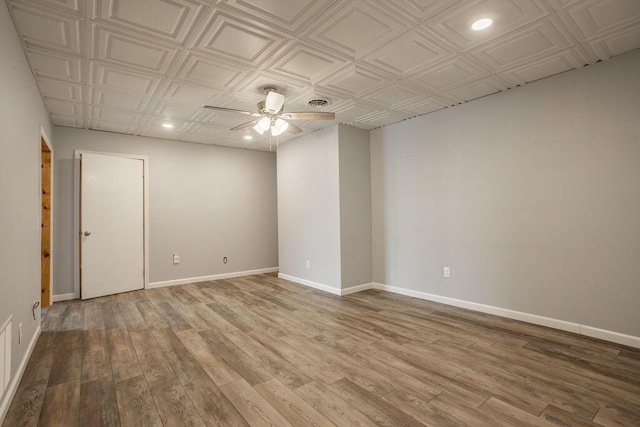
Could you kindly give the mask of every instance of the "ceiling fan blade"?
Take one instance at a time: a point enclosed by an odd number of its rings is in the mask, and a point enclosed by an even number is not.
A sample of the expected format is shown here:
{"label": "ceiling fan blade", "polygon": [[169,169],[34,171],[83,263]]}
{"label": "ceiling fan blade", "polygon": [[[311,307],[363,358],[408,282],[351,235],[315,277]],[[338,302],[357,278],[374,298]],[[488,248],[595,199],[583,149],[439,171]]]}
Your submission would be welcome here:
{"label": "ceiling fan blade", "polygon": [[241,110],[222,107],[210,106],[204,106],[203,108],[222,112],[240,114],[247,115],[251,116],[256,117],[258,117],[262,115],[258,113]]}
{"label": "ceiling fan blade", "polygon": [[238,130],[242,130],[255,126],[259,121],[259,119],[255,120],[252,120],[252,121],[241,124],[230,129],[230,130],[234,131]]}
{"label": "ceiling fan blade", "polygon": [[288,121],[288,126],[287,131],[290,133],[294,134],[298,134],[302,132],[303,130],[298,126],[293,123],[289,122]]}
{"label": "ceiling fan blade", "polygon": [[296,120],[335,120],[335,113],[331,112],[289,112],[281,115],[281,117],[285,119]]}

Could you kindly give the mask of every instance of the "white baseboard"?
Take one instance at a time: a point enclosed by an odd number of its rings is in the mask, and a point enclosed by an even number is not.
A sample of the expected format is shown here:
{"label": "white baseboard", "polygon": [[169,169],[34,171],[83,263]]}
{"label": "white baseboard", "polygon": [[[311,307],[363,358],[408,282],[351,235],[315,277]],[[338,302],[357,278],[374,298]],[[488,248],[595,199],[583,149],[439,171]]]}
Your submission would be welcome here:
{"label": "white baseboard", "polygon": [[374,288],[374,283],[365,283],[367,284],[358,285],[346,288],[341,289],[341,291],[340,295],[342,295],[342,296],[363,291]]}
{"label": "white baseboard", "polygon": [[30,342],[27,350],[21,361],[15,374],[8,388],[4,398],[0,404],[0,425],[2,425],[12,402],[26,368],[29,359],[31,355],[41,331],[41,327],[39,324]]}
{"label": "white baseboard", "polygon": [[581,325],[581,335],[587,336],[613,342],[635,348],[640,348],[640,337],[631,336],[611,331],[605,330],[583,325]]}
{"label": "white baseboard", "polygon": [[51,302],[56,303],[54,302],[58,302],[76,299],[78,298],[74,292],[70,293],[54,295],[51,298]]}
{"label": "white baseboard", "polygon": [[575,323],[555,319],[512,310],[463,300],[397,287],[376,283],[373,288],[394,293],[445,304],[480,312],[497,315],[503,317],[514,319],[575,333],[580,334],[580,325]]}
{"label": "white baseboard", "polygon": [[[377,283],[369,283],[342,289],[336,288],[286,274],[279,273],[277,277],[296,283],[336,295],[341,296],[363,291],[369,289],[376,289],[435,302],[508,318],[600,339],[640,349],[640,337],[628,335],[580,324],[518,311],[473,302],[414,290]],[[148,288],[153,288],[205,281],[259,274],[278,271],[277,267],[265,269],[248,271],[160,282],[150,283]],[[77,298],[74,293],[69,294],[55,295],[51,298],[53,302]]]}
{"label": "white baseboard", "polygon": [[576,323],[503,308],[473,302],[419,291],[376,283],[363,284],[343,289],[339,289],[280,273],[279,277],[293,282],[342,296],[370,289],[375,289],[458,307],[512,319],[574,333],[636,348],[640,348],[640,338]]}
{"label": "white baseboard", "polygon": [[172,286],[193,283],[238,277],[261,274],[273,272],[277,272],[279,268],[277,267],[271,267],[273,268],[268,268],[244,271],[227,273],[207,276],[195,277],[180,279],[165,281],[148,283],[147,288],[156,288]]}
{"label": "white baseboard", "polygon": [[340,296],[342,294],[340,289],[318,283],[312,281],[281,273],[279,273],[277,277],[299,284],[310,287]]}
{"label": "white baseboard", "polygon": [[305,279],[300,278],[281,273],[279,272],[278,277],[299,284],[310,287],[340,296],[342,296],[354,293],[363,291],[374,287],[374,283],[368,283],[360,285],[352,286],[347,288],[341,289],[322,284]]}
{"label": "white baseboard", "polygon": [[552,328],[608,341],[636,348],[640,348],[640,337],[631,336],[611,331],[604,330],[580,324],[518,311],[462,300],[398,287],[390,286],[378,283],[373,283],[371,288],[431,301],[481,312]]}

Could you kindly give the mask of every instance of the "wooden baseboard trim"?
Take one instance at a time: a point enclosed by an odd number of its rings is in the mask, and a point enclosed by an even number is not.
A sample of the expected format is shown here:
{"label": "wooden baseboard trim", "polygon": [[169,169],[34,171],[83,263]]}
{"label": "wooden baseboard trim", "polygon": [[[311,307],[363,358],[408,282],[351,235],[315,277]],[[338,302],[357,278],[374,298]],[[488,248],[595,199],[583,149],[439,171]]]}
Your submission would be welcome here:
{"label": "wooden baseboard trim", "polygon": [[0,403],[0,425],[2,425],[17,391],[19,385],[26,368],[29,359],[32,353],[41,331],[41,327],[39,324],[30,342],[27,350],[21,361],[19,366],[7,390],[3,399]]}
{"label": "wooden baseboard trim", "polygon": [[147,288],[156,288],[179,285],[206,281],[210,281],[245,276],[276,272],[278,271],[279,267],[271,267],[273,268],[268,268],[244,271],[227,273],[213,275],[172,280],[167,281],[153,282],[148,284]]}

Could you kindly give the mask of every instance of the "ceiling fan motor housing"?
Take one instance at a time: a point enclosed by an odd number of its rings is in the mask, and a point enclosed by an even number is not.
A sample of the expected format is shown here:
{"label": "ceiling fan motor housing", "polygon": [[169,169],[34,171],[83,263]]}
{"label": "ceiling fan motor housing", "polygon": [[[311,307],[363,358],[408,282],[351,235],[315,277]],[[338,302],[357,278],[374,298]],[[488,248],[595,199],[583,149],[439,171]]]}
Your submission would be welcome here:
{"label": "ceiling fan motor housing", "polygon": [[261,101],[257,103],[257,108],[259,113],[269,115],[277,115],[283,112],[284,107],[283,103],[282,105],[278,111],[274,111],[272,106],[272,109],[268,109],[267,102],[265,101]]}

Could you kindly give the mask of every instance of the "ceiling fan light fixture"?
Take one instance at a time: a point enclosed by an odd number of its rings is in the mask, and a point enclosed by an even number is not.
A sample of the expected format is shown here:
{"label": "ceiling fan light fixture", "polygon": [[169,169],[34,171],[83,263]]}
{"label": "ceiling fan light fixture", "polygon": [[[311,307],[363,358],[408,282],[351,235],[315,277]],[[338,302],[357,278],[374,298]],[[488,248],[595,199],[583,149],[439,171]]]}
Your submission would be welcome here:
{"label": "ceiling fan light fixture", "polygon": [[266,131],[261,128],[260,128],[259,124],[256,124],[253,128],[255,131],[261,135],[264,135],[265,132]]}
{"label": "ceiling fan light fixture", "polygon": [[269,129],[271,126],[271,120],[267,117],[262,117],[258,122],[256,126],[256,129],[259,129],[258,128],[264,132],[265,131],[269,130]]}
{"label": "ceiling fan light fixture", "polygon": [[276,90],[270,90],[267,94],[265,105],[265,109],[268,113],[273,114],[278,114],[282,110],[284,103],[284,95],[275,91]]}
{"label": "ceiling fan light fixture", "polygon": [[278,118],[275,122],[275,126],[278,130],[280,134],[284,132],[288,129],[289,125],[290,124],[286,121],[280,118]]}
{"label": "ceiling fan light fixture", "polygon": [[290,124],[286,121],[280,118],[278,118],[274,123],[272,127],[271,128],[271,135],[274,136],[278,136],[285,132],[288,128]]}

